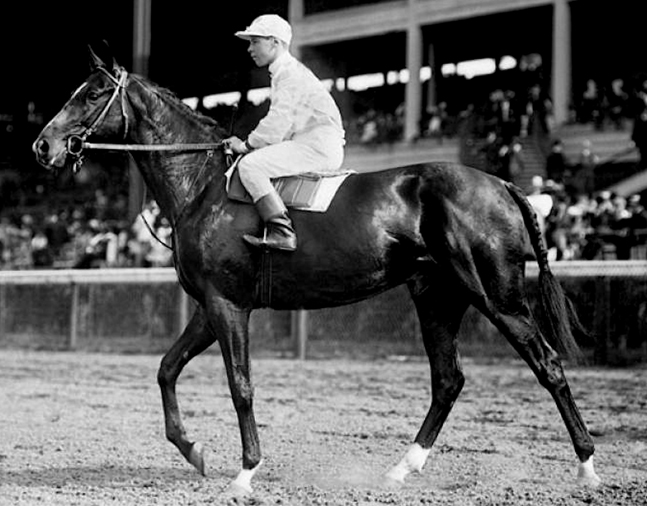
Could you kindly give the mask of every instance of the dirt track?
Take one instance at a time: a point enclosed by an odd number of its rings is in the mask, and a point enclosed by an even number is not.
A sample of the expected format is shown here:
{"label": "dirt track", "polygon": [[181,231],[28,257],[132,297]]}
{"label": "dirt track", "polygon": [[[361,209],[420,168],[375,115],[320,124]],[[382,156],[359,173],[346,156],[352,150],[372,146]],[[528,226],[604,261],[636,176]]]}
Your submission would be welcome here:
{"label": "dirt track", "polygon": [[38,352],[0,351],[0,505],[190,505],[194,504],[317,505],[437,504],[442,505],[622,505],[647,504],[647,369],[566,369],[584,418],[596,436],[596,468],[605,485],[594,491],[574,488],[577,460],[554,404],[524,364],[508,361],[486,365],[465,361],[467,383],[421,475],[412,475],[405,486],[395,490],[382,487],[381,475],[403,455],[426,413],[430,391],[426,361],[329,361],[255,360],[256,414],[266,461],[254,480],[255,494],[244,501],[229,498],[222,492],[238,471],[241,453],[237,425],[218,354],[200,356],[186,368],[177,388],[188,434],[211,448],[211,476],[202,478],[164,438],[156,372],[160,357]]}

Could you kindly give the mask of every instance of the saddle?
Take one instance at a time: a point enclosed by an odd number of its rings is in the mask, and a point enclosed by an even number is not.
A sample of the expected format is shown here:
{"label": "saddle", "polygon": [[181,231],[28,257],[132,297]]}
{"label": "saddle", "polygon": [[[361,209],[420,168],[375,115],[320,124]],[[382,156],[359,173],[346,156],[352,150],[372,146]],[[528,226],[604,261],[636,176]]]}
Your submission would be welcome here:
{"label": "saddle", "polygon": [[[311,173],[306,173],[290,176],[275,178],[271,180],[278,193],[287,207],[305,211],[320,212],[325,212],[328,208],[339,188],[345,179],[355,171],[344,171],[344,172],[331,175],[326,175]],[[245,203],[252,204],[252,198],[244,187],[240,179],[237,166],[240,157],[234,161],[226,173],[227,181],[226,186],[228,197],[232,200]]]}

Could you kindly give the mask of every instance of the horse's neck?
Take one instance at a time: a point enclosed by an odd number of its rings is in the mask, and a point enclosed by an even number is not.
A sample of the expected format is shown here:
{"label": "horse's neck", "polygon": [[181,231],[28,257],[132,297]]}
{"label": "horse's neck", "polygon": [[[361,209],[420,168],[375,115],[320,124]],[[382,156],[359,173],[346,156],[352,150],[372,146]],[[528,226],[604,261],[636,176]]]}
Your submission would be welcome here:
{"label": "horse's neck", "polygon": [[[175,220],[184,209],[204,188],[207,181],[211,184],[216,184],[223,179],[225,170],[222,153],[202,151],[192,152],[177,151],[138,152],[133,155],[148,188],[168,218]],[[140,85],[132,107],[132,115],[127,142],[136,144],[157,145],[171,145],[205,143],[211,143],[219,140],[216,130],[181,105],[172,98],[150,90]]]}

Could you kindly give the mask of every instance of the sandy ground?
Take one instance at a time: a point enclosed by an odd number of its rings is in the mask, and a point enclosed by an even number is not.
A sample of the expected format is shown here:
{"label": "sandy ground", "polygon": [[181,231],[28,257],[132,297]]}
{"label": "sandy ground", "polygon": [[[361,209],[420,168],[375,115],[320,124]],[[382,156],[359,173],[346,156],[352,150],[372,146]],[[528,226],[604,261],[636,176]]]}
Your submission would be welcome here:
{"label": "sandy ground", "polygon": [[186,368],[178,387],[181,408],[189,435],[209,446],[211,474],[205,478],[198,474],[165,439],[156,376],[160,356],[148,356],[12,351],[0,351],[0,505],[202,505],[206,504],[287,505],[569,505],[647,505],[647,369],[567,368],[567,374],[583,415],[595,435],[597,471],[605,484],[594,491],[575,487],[577,461],[565,429],[551,399],[524,364],[513,361],[487,363],[465,360],[466,385],[421,475],[412,475],[402,488],[386,488],[381,475],[402,457],[426,413],[430,394],[428,364],[424,361],[300,361],[262,358],[254,361],[256,412],[265,459],[254,481],[255,492],[246,499],[230,498],[224,491],[239,469],[241,453],[237,425],[219,355],[212,353],[197,358]]}

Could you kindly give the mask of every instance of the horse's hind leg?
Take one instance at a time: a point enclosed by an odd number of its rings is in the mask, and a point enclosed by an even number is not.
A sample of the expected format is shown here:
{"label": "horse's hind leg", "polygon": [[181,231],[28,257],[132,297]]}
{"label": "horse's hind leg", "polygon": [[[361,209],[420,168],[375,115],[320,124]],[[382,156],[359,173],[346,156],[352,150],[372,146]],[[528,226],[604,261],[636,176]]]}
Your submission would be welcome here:
{"label": "horse's hind leg", "polygon": [[468,306],[465,295],[458,292],[443,292],[434,288],[428,288],[421,293],[415,293],[411,285],[410,289],[419,317],[424,345],[430,362],[432,387],[432,400],[430,408],[413,444],[402,460],[387,473],[387,477],[401,483],[410,472],[420,472],[440,431],[452,408],[464,384],[464,376],[460,365],[457,347],[457,336],[461,321]]}
{"label": "horse's hind leg", "polygon": [[162,359],[158,372],[158,381],[161,391],[165,421],[166,438],[178,448],[184,457],[204,475],[206,471],[202,445],[188,441],[180,415],[176,394],[176,382],[182,370],[190,360],[201,353],[215,342],[215,337],[208,328],[202,309],[198,308],[183,333]]}
{"label": "horse's hind leg", "polygon": [[601,482],[594,470],[592,457],[594,452],[594,444],[573,398],[558,355],[544,338],[530,312],[528,305],[524,300],[523,295],[520,291],[516,296],[507,298],[508,304],[496,304],[485,298],[482,304],[477,304],[481,310],[495,324],[533,371],[539,382],[551,395],[554,400],[569,433],[576,453],[580,461],[578,473],[578,482],[583,485],[596,486]]}

